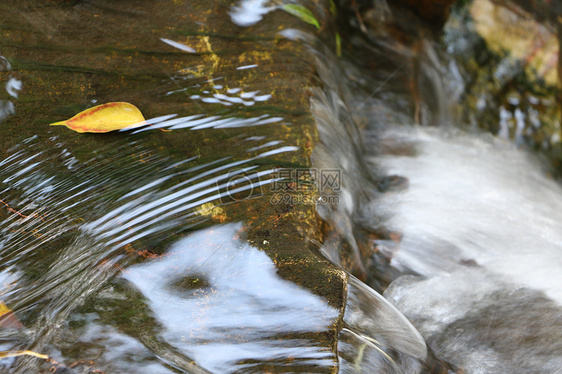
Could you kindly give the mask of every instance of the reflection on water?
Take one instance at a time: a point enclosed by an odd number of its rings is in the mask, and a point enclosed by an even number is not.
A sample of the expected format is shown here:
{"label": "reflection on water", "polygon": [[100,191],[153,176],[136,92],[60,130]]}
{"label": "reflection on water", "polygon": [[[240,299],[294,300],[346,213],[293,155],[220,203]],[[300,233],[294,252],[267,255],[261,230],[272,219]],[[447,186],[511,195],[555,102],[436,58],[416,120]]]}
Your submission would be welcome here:
{"label": "reflection on water", "polygon": [[237,237],[241,224],[231,224],[197,232],[175,243],[164,257],[148,263],[128,268],[123,276],[142,292],[152,312],[164,328],[162,335],[166,342],[186,353],[207,369],[219,373],[257,369],[265,362],[282,362],[290,358],[286,365],[291,368],[291,362],[298,367],[331,367],[335,358],[329,347],[318,346],[314,341],[307,339],[307,334],[322,332],[335,322],[339,312],[319,297],[300,287],[279,277],[274,262],[263,252],[249,245]]}
{"label": "reflection on water", "polygon": [[[152,233],[162,231],[163,227],[171,228],[178,224],[178,215],[183,220],[199,217],[201,213],[195,209],[204,204],[223,199],[227,202],[234,194],[246,191],[252,192],[260,190],[261,186],[268,185],[275,180],[271,177],[275,169],[256,171],[258,166],[250,165],[254,161],[278,154],[296,151],[298,147],[286,146],[261,153],[256,156],[239,161],[229,161],[230,157],[224,158],[208,164],[194,166],[174,175],[174,177],[193,173],[194,175],[161,192],[150,195],[148,189],[154,189],[172,177],[162,177],[128,193],[119,199],[120,205],[115,209],[108,212],[98,219],[85,225],[85,229],[94,233],[99,238],[114,237],[105,244],[117,244],[121,247]],[[217,167],[218,162],[223,165]]]}
{"label": "reflection on water", "polygon": [[[216,93],[211,96],[213,97],[202,97],[199,95],[193,95],[189,97],[194,100],[199,99],[206,103],[219,103],[223,105],[229,106],[235,104],[242,104],[246,106],[253,106],[256,102],[265,101],[271,98],[272,94],[262,95],[255,95],[260,91],[256,91],[252,92],[245,92],[240,94],[239,97],[224,95],[226,94]],[[208,90],[203,93],[209,94]]]}
{"label": "reflection on water", "polygon": [[99,317],[94,313],[74,316],[70,319],[70,323],[77,324],[85,324],[84,330],[81,335],[76,337],[76,342],[82,347],[82,354],[92,357],[97,356],[98,357],[97,363],[111,363],[110,368],[111,372],[124,373],[133,371],[139,373],[169,374],[177,372],[167,367],[154,357],[148,348],[144,346],[141,342],[119,331],[114,327],[101,324],[97,321]]}
{"label": "reflection on water", "polygon": [[[55,136],[45,144],[37,143],[38,136],[25,141],[0,162],[1,200],[0,244],[2,297],[23,321],[30,334],[13,337],[13,333],[1,331],[11,344],[8,349],[28,348],[48,354],[64,363],[67,359],[55,342],[61,327],[77,307],[107,284],[125,265],[146,257],[155,257],[173,237],[207,221],[214,213],[213,207],[235,194],[251,192],[272,183],[273,169],[256,165],[255,161],[297,151],[298,147],[289,146],[275,147],[279,142],[266,143],[248,156],[244,142],[240,142],[245,159],[235,160],[230,156],[203,163],[197,156],[174,161],[154,153],[135,142],[98,149],[99,156],[82,163]],[[82,331],[86,336],[69,334],[69,339],[81,341],[87,346],[88,336],[99,330],[115,335],[111,328],[102,324],[94,332]],[[141,371],[154,360],[154,350],[160,355],[168,354],[151,345],[146,358],[136,365]],[[124,344],[132,338],[104,336],[106,343]],[[38,363],[11,359],[25,372]],[[172,361],[181,366],[189,368],[189,360],[174,357]],[[113,363],[116,368],[125,365],[130,353],[126,353],[121,361]],[[97,348],[105,352],[104,344],[97,340]],[[253,274],[253,264],[244,271]],[[85,349],[82,353],[87,360],[89,350]],[[285,328],[286,321],[277,326]],[[270,268],[275,265],[269,260]],[[212,204],[204,210],[205,204]],[[217,257],[210,264],[216,264]],[[85,318],[79,315],[71,318]]]}
{"label": "reflection on water", "polygon": [[[141,129],[133,130],[134,134],[141,132],[152,130],[156,128],[161,129],[174,130],[186,128],[193,130],[199,130],[208,128],[221,129],[244,127],[249,127],[262,125],[279,122],[284,119],[281,117],[271,117],[267,114],[252,118],[237,118],[235,117],[221,118],[221,116],[205,116],[200,114],[177,118],[175,114],[173,115],[168,115],[147,120],[146,123],[150,125]],[[131,131],[126,129],[124,131]]]}
{"label": "reflection on water", "polygon": [[[5,93],[0,93],[0,122],[1,122],[11,115],[15,114],[15,107],[13,102],[10,98],[18,98],[18,93],[22,88],[23,85],[21,80],[9,75],[7,80],[4,76],[7,72],[11,71],[12,67],[9,61],[5,57],[0,55],[0,85],[5,85]],[[8,97],[4,94],[7,93]]]}
{"label": "reflection on water", "polygon": [[164,38],[160,38],[161,41],[167,44],[183,51],[191,53],[195,53],[197,51],[194,49],[184,44],[168,39]]}
{"label": "reflection on water", "polygon": [[262,20],[263,16],[276,8],[274,7],[269,7],[265,6],[269,3],[269,0],[240,0],[239,4],[232,7],[230,14],[232,21],[236,24],[240,26],[250,26],[257,23]]}
{"label": "reflection on water", "polygon": [[[239,88],[230,88],[224,89],[223,85],[214,85],[214,82],[211,89],[209,90],[203,90],[198,94],[192,94],[188,97],[192,100],[200,100],[205,103],[216,103],[231,107],[234,104],[241,104],[245,106],[252,106],[259,102],[264,102],[269,100],[273,96],[270,94],[265,94],[259,95],[259,91],[252,91],[246,92]],[[201,86],[198,84],[187,88],[174,89],[166,93],[167,96],[183,92],[187,94],[194,91]],[[256,67],[258,65],[239,66],[236,70],[244,70]]]}

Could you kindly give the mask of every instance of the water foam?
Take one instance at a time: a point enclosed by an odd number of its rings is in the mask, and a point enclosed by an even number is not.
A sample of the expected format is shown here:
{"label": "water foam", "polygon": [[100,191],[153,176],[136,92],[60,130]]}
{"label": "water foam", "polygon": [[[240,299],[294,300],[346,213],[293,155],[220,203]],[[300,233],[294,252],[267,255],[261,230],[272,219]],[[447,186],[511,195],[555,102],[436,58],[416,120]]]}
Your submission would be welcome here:
{"label": "water foam", "polygon": [[409,189],[385,195],[378,203],[378,208],[393,215],[388,221],[389,228],[402,234],[402,239],[392,255],[391,265],[416,276],[402,276],[390,286],[386,294],[414,324],[439,354],[473,373],[518,372],[557,372],[562,365],[562,288],[562,187],[543,173],[538,162],[528,154],[502,140],[490,136],[465,134],[456,130],[420,128],[395,128],[382,135],[383,142],[406,144],[416,149],[407,156],[385,155],[372,160],[386,168],[389,174],[397,174],[409,178]]}

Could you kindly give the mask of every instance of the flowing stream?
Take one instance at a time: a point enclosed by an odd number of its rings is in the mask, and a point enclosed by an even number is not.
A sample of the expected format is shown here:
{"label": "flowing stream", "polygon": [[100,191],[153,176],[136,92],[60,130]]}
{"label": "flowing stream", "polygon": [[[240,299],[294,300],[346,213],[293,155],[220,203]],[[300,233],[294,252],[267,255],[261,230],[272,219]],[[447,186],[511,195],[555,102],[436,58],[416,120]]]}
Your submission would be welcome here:
{"label": "flowing stream", "polygon": [[[488,134],[461,131],[447,108],[455,99],[442,76],[455,66],[442,61],[433,44],[423,38],[412,53],[383,40],[377,52],[384,62],[377,71],[366,70],[360,55],[341,58],[325,36],[314,36],[311,26],[263,1],[220,2],[216,5],[134,3],[129,6],[100,0],[62,6],[39,6],[33,1],[3,5],[0,77],[6,89],[0,100],[0,300],[12,310],[0,331],[0,371],[10,373],[278,373],[562,373],[562,186],[547,176],[540,162],[525,150]],[[65,128],[47,126],[102,101],[134,101],[144,112],[150,126],[108,134],[76,134]],[[401,84],[415,73],[425,85],[418,90],[426,95],[413,116],[407,113],[409,94]],[[302,194],[288,194],[294,184],[308,185]],[[319,173],[308,180],[293,176],[295,172]],[[50,358],[12,354],[26,349]],[[313,195],[312,203],[293,198]],[[433,127],[413,124],[421,116],[425,124]]]}
{"label": "flowing stream", "polygon": [[414,156],[382,156],[374,159],[392,173],[407,177],[410,183],[407,190],[384,196],[377,208],[390,214],[389,227],[403,235],[400,244],[380,240],[380,248],[392,257],[391,265],[409,274],[395,280],[384,294],[409,318],[441,356],[474,373],[506,372],[537,373],[557,373],[562,366],[561,345],[562,330],[561,255],[562,234],[561,219],[562,189],[559,184],[546,177],[533,157],[510,144],[487,135],[471,135],[456,131],[439,131],[435,129],[397,128],[386,132],[387,140],[409,143],[418,153]]}

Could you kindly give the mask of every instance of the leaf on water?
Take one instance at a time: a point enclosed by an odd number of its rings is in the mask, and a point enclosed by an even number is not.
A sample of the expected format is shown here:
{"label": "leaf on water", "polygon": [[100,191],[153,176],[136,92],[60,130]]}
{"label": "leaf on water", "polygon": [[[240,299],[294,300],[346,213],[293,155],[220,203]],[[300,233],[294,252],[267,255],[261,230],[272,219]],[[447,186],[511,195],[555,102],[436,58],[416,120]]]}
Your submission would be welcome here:
{"label": "leaf on water", "polygon": [[0,300],[0,328],[17,329],[23,327],[21,323],[16,316],[12,310],[8,307]]}
{"label": "leaf on water", "polygon": [[130,103],[122,102],[112,102],[93,107],[79,113],[73,117],[65,121],[56,122],[50,125],[53,126],[63,125],[71,129],[80,133],[90,132],[93,133],[102,133],[129,128],[134,128],[146,125],[145,119],[139,109]]}
{"label": "leaf on water", "polygon": [[310,10],[305,7],[301,5],[295,4],[287,4],[282,6],[283,10],[293,15],[306,22],[315,26],[320,30],[320,26],[318,21]]}
{"label": "leaf on water", "polygon": [[0,317],[5,314],[11,311],[3,302],[0,302]]}

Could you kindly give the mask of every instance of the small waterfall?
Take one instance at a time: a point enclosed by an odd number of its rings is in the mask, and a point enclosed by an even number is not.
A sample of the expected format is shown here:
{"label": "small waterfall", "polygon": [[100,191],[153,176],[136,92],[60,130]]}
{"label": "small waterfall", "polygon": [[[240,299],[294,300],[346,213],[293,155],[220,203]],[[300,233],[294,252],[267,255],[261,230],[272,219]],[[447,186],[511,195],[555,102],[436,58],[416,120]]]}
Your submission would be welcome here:
{"label": "small waterfall", "polygon": [[560,289],[562,269],[562,186],[545,176],[538,163],[532,156],[510,144],[487,135],[469,135],[457,130],[417,129],[399,128],[389,130],[384,137],[407,142],[416,149],[416,156],[382,156],[371,160],[389,171],[409,179],[409,189],[384,196],[377,204],[377,210],[387,212],[391,217],[388,222],[389,229],[401,233],[401,242],[377,241],[377,246],[391,258],[390,265],[407,274],[394,281],[384,293],[412,322],[430,343],[439,356],[473,373],[555,373],[562,365],[562,328],[562,293]]}
{"label": "small waterfall", "polygon": [[[421,37],[407,45],[380,44],[378,38],[362,47],[371,51],[370,58],[393,59],[384,70],[389,76],[396,66],[413,66],[409,79],[387,81],[385,85],[386,95],[402,96],[415,87],[413,103],[406,115],[399,99],[391,102],[374,96],[362,111],[365,157],[372,172],[392,177],[399,183],[363,205],[361,214],[354,217],[355,223],[372,230],[371,248],[373,252],[365,262],[377,281],[369,283],[384,291],[384,296],[411,321],[439,357],[469,373],[557,373],[562,365],[562,294],[560,290],[562,267],[562,186],[548,176],[549,165],[522,147],[521,135],[512,141],[476,130],[458,120],[454,109],[461,99],[464,83],[456,63],[440,52],[440,46]],[[361,84],[376,88],[383,78],[365,78]],[[356,102],[364,101],[364,96],[358,95]],[[482,129],[497,126],[482,124]],[[518,124],[523,115],[518,112]]]}

